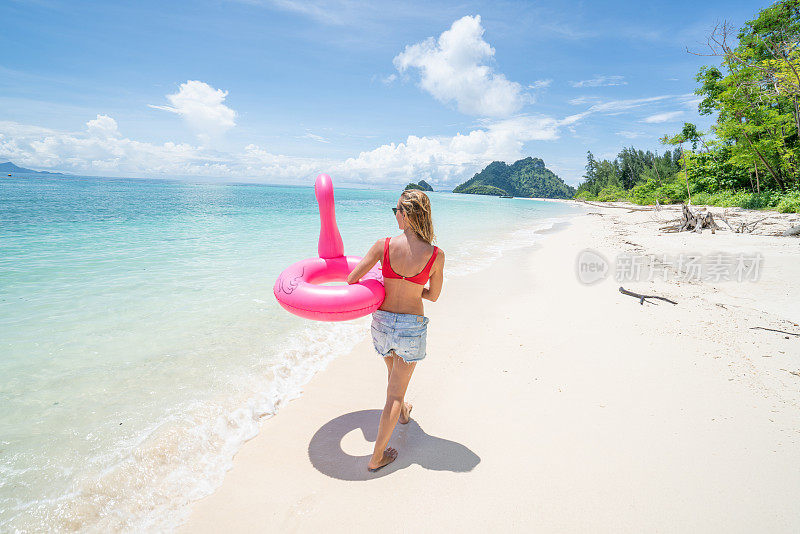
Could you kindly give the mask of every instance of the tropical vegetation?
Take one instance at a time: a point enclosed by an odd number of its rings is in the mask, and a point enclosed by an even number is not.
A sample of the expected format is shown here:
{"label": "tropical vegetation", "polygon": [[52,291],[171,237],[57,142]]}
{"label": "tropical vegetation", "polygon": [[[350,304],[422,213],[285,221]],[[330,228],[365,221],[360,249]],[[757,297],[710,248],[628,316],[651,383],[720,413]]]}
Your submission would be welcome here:
{"label": "tropical vegetation", "polygon": [[754,208],[773,208],[783,212],[800,212],[800,36],[800,0],[781,0],[766,8],[736,32],[726,24],[719,25],[711,34],[705,54],[719,59],[719,66],[702,66],[696,77],[700,114],[716,115],[716,122],[708,132],[701,132],[694,124],[685,123],[680,131],[664,136],[661,142],[674,148],[660,155],[631,148],[624,148],[613,161],[597,160],[589,151],[584,179],[577,189],[575,198],[602,200],[628,200],[636,203],[673,202]]}
{"label": "tropical vegetation", "polygon": [[455,188],[452,192],[459,193],[504,196],[551,198],[571,198],[575,193],[575,189],[567,184],[554,173],[545,167],[543,159],[528,157],[510,165],[500,161],[494,161],[473,177]]}
{"label": "tropical vegetation", "polygon": [[406,185],[405,190],[415,189],[416,190],[429,191],[433,191],[432,186],[424,180],[421,180],[417,183],[410,183]]}

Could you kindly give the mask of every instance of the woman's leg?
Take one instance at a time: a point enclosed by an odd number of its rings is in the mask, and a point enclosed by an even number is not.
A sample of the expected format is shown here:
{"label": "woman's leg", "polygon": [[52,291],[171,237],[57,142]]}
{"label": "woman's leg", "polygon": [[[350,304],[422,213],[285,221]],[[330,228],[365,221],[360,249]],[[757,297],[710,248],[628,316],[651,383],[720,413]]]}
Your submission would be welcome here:
{"label": "woman's leg", "polygon": [[388,371],[387,380],[391,377],[391,374],[393,366],[394,351],[391,351],[389,356],[386,356],[383,358],[387,366]]}
{"label": "woman's leg", "polygon": [[399,357],[395,355],[387,389],[387,399],[380,419],[377,437],[373,454],[367,467],[373,469],[389,463],[397,457],[397,451],[392,448],[386,448],[391,435],[403,409],[403,403],[405,394],[416,363],[406,363]]}
{"label": "woman's leg", "polygon": [[[410,403],[404,401],[399,419],[400,424],[407,424],[410,420],[410,412],[413,407]],[[390,351],[390,356],[385,356],[384,360],[387,366],[388,372],[388,379],[390,379],[392,371],[394,358],[396,356],[394,351]]]}

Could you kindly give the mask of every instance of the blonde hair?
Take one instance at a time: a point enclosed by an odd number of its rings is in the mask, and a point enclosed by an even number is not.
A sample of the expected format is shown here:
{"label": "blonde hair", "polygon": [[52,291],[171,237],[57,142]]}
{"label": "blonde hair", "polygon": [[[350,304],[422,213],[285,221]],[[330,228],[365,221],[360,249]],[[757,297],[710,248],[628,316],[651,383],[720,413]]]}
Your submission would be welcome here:
{"label": "blonde hair", "polygon": [[400,195],[399,204],[407,218],[410,227],[419,237],[430,244],[436,239],[433,228],[432,214],[430,201],[427,195],[421,190],[406,190]]}

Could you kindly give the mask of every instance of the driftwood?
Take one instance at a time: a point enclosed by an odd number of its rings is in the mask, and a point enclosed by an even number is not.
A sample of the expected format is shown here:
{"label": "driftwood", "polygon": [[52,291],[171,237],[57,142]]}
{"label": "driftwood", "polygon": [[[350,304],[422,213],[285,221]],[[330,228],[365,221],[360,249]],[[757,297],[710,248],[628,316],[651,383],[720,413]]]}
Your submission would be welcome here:
{"label": "driftwood", "polygon": [[[622,287],[619,288],[620,293],[634,297],[639,299],[641,305],[643,305],[646,299],[657,299],[665,301],[677,306],[677,302],[671,300],[664,297],[652,295],[644,295],[633,292],[626,290]],[[654,303],[648,301],[649,303],[654,304]]]}
{"label": "driftwood", "polygon": [[660,228],[661,231],[670,232],[674,232],[693,231],[701,233],[703,228],[710,229],[713,235],[717,229],[722,229],[717,224],[711,212],[707,210],[701,210],[697,212],[693,212],[686,204],[682,204],[682,215],[676,224],[671,225]]}
{"label": "driftwood", "polygon": [[738,222],[734,227],[730,224],[725,216],[719,215],[720,219],[735,233],[752,233],[760,222],[761,222],[768,218],[769,216],[760,219],[749,223],[745,221],[743,222]]}
{"label": "driftwood", "polygon": [[580,199],[577,200],[580,202],[594,207],[609,208],[626,209],[630,212],[641,211],[654,211],[654,208],[633,208],[629,206],[620,206],[605,204],[599,204]]}
{"label": "driftwood", "polygon": [[749,329],[758,329],[768,331],[781,333],[786,334],[788,334],[800,337],[800,333],[796,333],[780,330],[762,327],[752,327]]}
{"label": "driftwood", "polygon": [[800,225],[797,225],[786,230],[783,234],[783,236],[799,236],[800,234]]}

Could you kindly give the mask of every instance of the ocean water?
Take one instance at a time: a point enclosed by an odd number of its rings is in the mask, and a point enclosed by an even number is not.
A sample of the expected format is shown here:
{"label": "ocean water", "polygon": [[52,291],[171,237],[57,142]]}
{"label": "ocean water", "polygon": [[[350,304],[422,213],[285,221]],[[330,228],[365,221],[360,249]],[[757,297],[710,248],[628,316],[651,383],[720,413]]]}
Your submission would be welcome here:
{"label": "ocean water", "polygon": [[[271,287],[281,270],[295,261],[316,255],[319,221],[313,187],[298,187],[76,177],[1,177],[0,182],[0,520],[0,531],[131,531],[172,529],[184,519],[190,503],[218,487],[236,451],[319,371],[368,335],[368,318],[341,323],[317,323],[289,315],[274,300]],[[579,211],[562,203],[431,193],[438,244],[447,254],[447,278],[483,268],[509,248],[531,245],[541,236],[537,233]],[[377,238],[399,234],[392,211],[400,191],[335,189],[337,218],[347,254],[362,255]]]}

